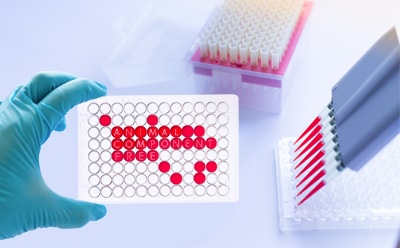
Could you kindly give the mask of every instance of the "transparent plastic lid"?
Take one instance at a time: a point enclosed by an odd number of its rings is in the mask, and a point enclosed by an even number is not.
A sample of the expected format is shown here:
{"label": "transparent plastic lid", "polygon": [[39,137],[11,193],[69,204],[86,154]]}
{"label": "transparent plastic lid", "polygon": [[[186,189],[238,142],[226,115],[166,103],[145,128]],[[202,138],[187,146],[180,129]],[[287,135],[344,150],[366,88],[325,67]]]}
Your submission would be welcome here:
{"label": "transparent plastic lid", "polygon": [[128,31],[121,32],[122,39],[120,44],[114,52],[104,69],[112,84],[117,87],[134,86],[152,83],[166,82],[183,78],[189,75],[190,69],[187,63],[187,58],[190,48],[205,22],[216,5],[219,0],[197,0],[187,1],[181,0],[159,1],[148,1],[143,11],[139,16],[135,17],[131,24],[126,20],[124,25],[129,26]]}

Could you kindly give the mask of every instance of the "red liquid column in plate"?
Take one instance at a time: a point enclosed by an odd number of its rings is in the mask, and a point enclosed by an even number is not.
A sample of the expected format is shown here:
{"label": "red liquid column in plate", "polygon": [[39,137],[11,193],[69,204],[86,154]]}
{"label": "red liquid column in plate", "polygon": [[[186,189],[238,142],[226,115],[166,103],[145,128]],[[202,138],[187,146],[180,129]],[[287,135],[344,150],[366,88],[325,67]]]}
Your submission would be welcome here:
{"label": "red liquid column in plate", "polygon": [[[217,147],[217,140],[213,137],[204,138],[205,130],[204,126],[200,125],[193,127],[190,125],[179,126],[174,124],[172,127],[162,126],[159,128],[155,127],[158,123],[158,117],[155,115],[149,115],[147,118],[148,129],[143,126],[127,126],[124,128],[117,126],[112,127],[109,137],[113,137],[111,144],[113,150],[111,159],[115,162],[120,162],[122,161],[131,162],[135,160],[141,162],[148,160],[153,162],[159,160],[159,152],[155,149],[160,148],[164,150],[171,148],[175,150],[184,149],[213,149]],[[196,161],[195,166],[196,173],[194,176],[194,182],[197,184],[203,184],[206,180],[206,176],[203,172],[207,169],[208,172],[214,172],[218,169],[216,162],[212,161],[207,162],[203,169],[200,169],[199,164],[205,164],[201,161]],[[111,116],[106,114],[99,117],[99,122],[102,127],[111,126]],[[171,174],[170,179],[171,183],[176,185],[182,183],[182,175],[177,172]],[[159,168],[161,172],[166,173],[170,172],[170,166],[168,161],[160,161]],[[148,151],[144,151],[147,147]]]}

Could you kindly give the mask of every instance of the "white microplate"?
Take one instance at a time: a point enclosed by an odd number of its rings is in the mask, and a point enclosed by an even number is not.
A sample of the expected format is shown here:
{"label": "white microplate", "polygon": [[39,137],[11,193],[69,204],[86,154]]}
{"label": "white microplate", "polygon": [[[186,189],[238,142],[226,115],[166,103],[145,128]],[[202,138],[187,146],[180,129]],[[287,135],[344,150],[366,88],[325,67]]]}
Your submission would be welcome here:
{"label": "white microplate", "polygon": [[291,149],[295,138],[285,138],[281,140],[275,150],[280,225],[281,230],[337,229],[361,229],[384,228],[400,228],[400,135],[394,139],[358,172],[347,169],[342,172],[340,176],[331,182],[300,206],[296,207],[295,200],[295,184],[291,160],[292,158]]}
{"label": "white microplate", "polygon": [[234,95],[156,95],[152,96],[110,96],[97,99],[80,105],[78,109],[79,129],[79,199],[102,203],[134,203],[195,202],[228,202],[237,201],[239,192],[238,125],[238,98]]}

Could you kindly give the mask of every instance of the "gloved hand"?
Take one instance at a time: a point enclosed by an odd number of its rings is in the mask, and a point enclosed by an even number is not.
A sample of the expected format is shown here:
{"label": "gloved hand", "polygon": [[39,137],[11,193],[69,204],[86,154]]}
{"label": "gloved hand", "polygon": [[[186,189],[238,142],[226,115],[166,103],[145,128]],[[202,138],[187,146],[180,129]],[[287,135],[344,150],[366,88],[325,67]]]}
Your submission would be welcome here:
{"label": "gloved hand", "polygon": [[61,131],[65,129],[65,114],[73,107],[82,102],[106,95],[106,87],[96,82],[61,73],[49,72],[36,75],[28,85],[19,87],[1,103],[0,108],[0,239],[10,238],[27,231],[43,227],[75,228],[83,226],[88,222],[98,220],[106,214],[106,208],[102,205],[79,201],[63,197],[55,193],[47,186],[42,177],[39,162],[39,155],[42,144],[46,141],[53,130]]}

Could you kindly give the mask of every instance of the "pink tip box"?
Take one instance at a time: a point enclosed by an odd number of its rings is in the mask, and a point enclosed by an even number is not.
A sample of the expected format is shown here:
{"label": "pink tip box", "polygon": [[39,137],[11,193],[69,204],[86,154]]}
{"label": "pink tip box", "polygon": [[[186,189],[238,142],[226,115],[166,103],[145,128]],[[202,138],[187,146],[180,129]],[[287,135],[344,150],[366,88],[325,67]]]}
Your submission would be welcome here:
{"label": "pink tip box", "polygon": [[252,0],[248,1],[234,0],[227,0],[211,17],[201,33],[197,46],[190,60],[194,73],[197,90],[203,93],[226,93],[239,95],[240,105],[249,108],[269,112],[280,113],[283,92],[293,80],[284,80],[286,75],[289,64],[306,23],[313,5],[311,1],[296,0],[272,1],[262,1]]}

